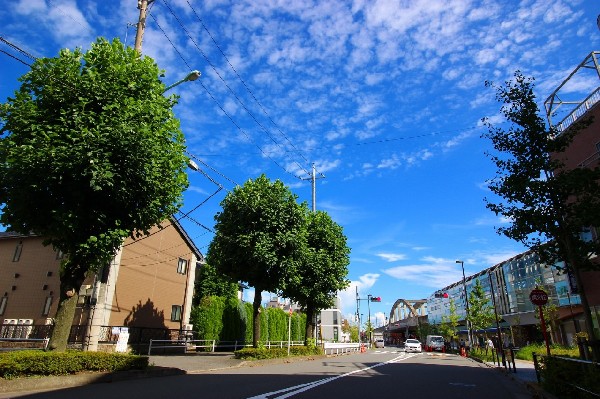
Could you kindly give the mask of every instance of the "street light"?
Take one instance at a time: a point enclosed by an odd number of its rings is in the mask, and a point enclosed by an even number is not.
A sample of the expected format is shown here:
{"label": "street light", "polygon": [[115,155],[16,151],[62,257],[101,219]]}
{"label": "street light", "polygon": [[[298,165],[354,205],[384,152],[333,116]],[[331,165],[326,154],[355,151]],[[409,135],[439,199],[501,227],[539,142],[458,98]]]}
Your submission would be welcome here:
{"label": "street light", "polygon": [[468,339],[471,345],[473,344],[473,343],[470,326],[469,317],[469,305],[467,291],[466,287],[466,283],[464,267],[464,262],[460,260],[456,260],[456,263],[460,263],[461,265],[463,278],[462,281],[464,292],[465,297],[466,313],[466,322]]}
{"label": "street light", "polygon": [[189,81],[194,81],[198,79],[201,75],[201,74],[198,70],[193,70],[184,78],[166,87],[163,92],[165,92],[182,83]]}

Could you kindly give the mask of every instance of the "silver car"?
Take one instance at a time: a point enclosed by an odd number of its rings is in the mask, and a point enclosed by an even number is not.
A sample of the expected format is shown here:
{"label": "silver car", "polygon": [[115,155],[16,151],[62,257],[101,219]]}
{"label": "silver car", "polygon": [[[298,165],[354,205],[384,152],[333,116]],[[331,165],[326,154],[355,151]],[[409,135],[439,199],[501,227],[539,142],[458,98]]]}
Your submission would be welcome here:
{"label": "silver car", "polygon": [[421,353],[422,351],[422,347],[421,342],[415,339],[407,339],[405,342],[405,351],[406,353],[413,352]]}

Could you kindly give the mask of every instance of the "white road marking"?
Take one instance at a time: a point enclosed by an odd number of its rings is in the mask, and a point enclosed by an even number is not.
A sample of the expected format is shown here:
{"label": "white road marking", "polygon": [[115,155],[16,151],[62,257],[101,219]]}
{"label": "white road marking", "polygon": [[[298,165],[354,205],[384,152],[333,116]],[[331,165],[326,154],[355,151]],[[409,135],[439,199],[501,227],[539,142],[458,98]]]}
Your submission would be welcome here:
{"label": "white road marking", "polygon": [[[383,366],[384,365],[392,363],[396,363],[410,358],[414,356],[408,356],[404,354],[388,361],[376,364],[372,366],[345,373],[338,376],[326,378],[309,383],[302,384],[263,394],[247,398],[248,399],[283,399],[291,397],[299,393],[304,392],[316,387],[336,380],[345,377],[368,370]],[[273,396],[278,395],[280,396]]]}

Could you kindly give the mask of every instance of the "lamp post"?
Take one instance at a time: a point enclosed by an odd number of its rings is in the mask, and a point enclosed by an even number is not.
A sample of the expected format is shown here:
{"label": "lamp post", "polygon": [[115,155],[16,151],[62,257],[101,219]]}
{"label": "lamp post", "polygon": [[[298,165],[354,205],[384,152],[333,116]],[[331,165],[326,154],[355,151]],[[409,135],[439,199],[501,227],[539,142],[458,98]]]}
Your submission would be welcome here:
{"label": "lamp post", "polygon": [[163,92],[165,92],[169,90],[182,83],[189,81],[194,81],[198,79],[201,75],[200,71],[194,70],[193,70],[184,78],[166,87]]}
{"label": "lamp post", "polygon": [[460,263],[461,265],[463,278],[462,281],[464,292],[465,297],[466,317],[466,322],[468,339],[471,345],[473,344],[470,326],[469,317],[469,305],[467,292],[466,285],[466,281],[464,267],[464,262],[461,260],[456,260],[456,263]]}

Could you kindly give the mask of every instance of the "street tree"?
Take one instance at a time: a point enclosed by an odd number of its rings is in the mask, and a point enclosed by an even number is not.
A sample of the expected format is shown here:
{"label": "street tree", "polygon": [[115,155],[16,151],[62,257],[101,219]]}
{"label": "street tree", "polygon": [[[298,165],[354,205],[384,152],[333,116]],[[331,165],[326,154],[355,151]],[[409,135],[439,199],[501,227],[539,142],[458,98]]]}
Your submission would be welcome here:
{"label": "street tree", "polygon": [[242,186],[238,186],[221,201],[222,210],[215,215],[215,235],[207,250],[207,260],[209,264],[214,265],[219,272],[229,276],[232,280],[244,282],[254,288],[253,313],[253,345],[257,348],[260,337],[260,323],[261,295],[263,291],[272,292],[279,292],[285,289],[287,284],[299,276],[296,273],[301,262],[306,242],[306,220],[307,204],[297,204],[297,197],[279,180],[271,182],[264,174],[254,180],[250,179]]}
{"label": "street tree", "polygon": [[162,96],[166,86],[158,79],[162,72],[151,58],[143,57],[117,40],[98,39],[87,52],[62,50],[57,58],[39,58],[20,80],[22,86],[0,108],[0,184],[1,222],[7,229],[26,234],[34,233],[45,238],[44,244],[51,246],[67,255],[60,268],[60,297],[50,349],[65,350],[80,287],[86,276],[109,264],[126,236],[141,236],[180,208],[182,191],[187,187],[185,145],[179,122],[172,113],[177,98]]}
{"label": "street tree", "polygon": [[205,264],[198,269],[194,290],[193,305],[195,306],[199,305],[202,298],[210,296],[216,296],[229,298],[232,297],[237,297],[238,289],[238,284],[219,272],[213,265]]}
{"label": "street tree", "polygon": [[315,316],[320,310],[330,308],[334,305],[334,300],[338,292],[346,288],[350,284],[347,278],[350,252],[342,227],[333,221],[327,213],[322,211],[307,213],[306,234],[306,243],[303,261],[296,272],[296,278],[289,281],[282,293],[282,295],[298,303],[303,309],[307,316],[306,323],[306,340],[313,338]]}
{"label": "street tree", "polygon": [[456,305],[454,299],[451,298],[449,304],[449,310],[448,314],[442,314],[442,321],[439,328],[441,335],[445,337],[450,340],[457,338],[458,325],[460,320],[460,316],[456,313]]}
{"label": "street tree", "polygon": [[520,242],[538,254],[542,263],[556,266],[565,261],[564,271],[572,273],[576,280],[590,338],[594,336],[592,319],[581,271],[599,268],[590,259],[600,252],[600,242],[595,239],[586,239],[582,233],[584,229],[594,226],[600,226],[600,167],[568,169],[562,160],[564,152],[571,143],[575,134],[590,121],[576,122],[565,131],[559,132],[553,127],[547,127],[543,118],[539,116],[539,110],[535,100],[533,78],[527,78],[517,71],[512,81],[507,81],[503,87],[486,81],[486,86],[495,88],[497,100],[503,104],[501,112],[511,127],[507,129],[495,127],[489,119],[482,120],[489,130],[482,136],[491,140],[496,153],[488,155],[497,167],[496,177],[488,181],[490,190],[501,199],[497,202],[486,199],[488,209],[510,221],[508,226],[497,228],[498,233]]}
{"label": "street tree", "polygon": [[469,313],[468,317],[471,327],[475,331],[484,330],[485,341],[487,341],[487,334],[486,329],[492,326],[495,320],[495,315],[493,307],[489,298],[487,297],[480,280],[478,278],[469,294]]}

